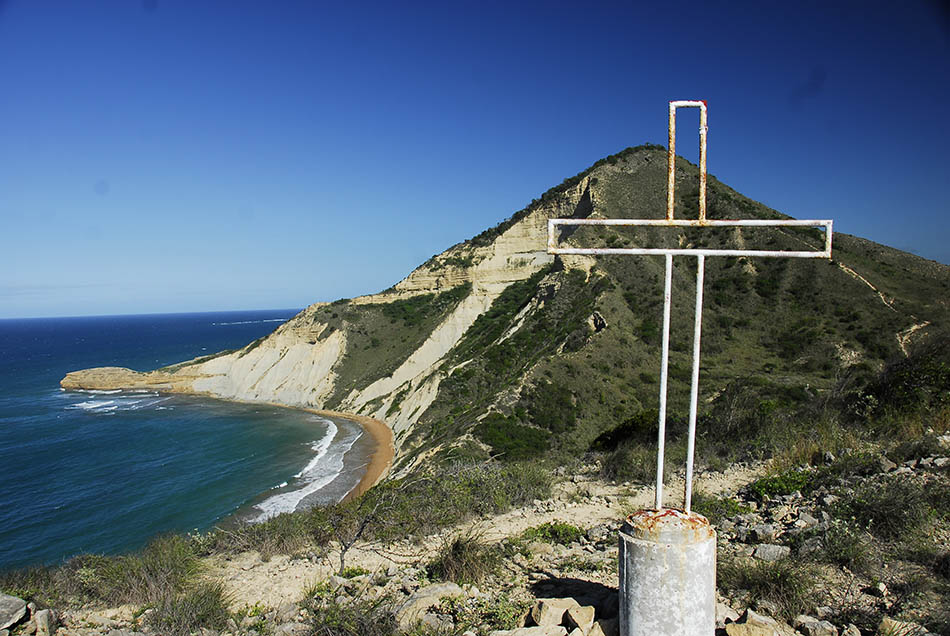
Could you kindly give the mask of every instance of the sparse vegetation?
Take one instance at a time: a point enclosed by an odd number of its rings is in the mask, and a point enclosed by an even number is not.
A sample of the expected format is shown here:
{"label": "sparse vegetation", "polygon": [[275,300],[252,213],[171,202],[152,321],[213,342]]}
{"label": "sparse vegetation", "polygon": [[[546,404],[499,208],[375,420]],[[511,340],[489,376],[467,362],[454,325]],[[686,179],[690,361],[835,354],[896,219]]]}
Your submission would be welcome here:
{"label": "sparse vegetation", "polygon": [[547,522],[538,526],[527,529],[522,535],[522,538],[527,541],[538,541],[555,544],[568,545],[579,540],[584,534],[582,529],[574,525],[562,522]]}
{"label": "sparse vegetation", "polygon": [[722,520],[731,518],[741,514],[747,514],[752,509],[730,497],[721,497],[707,494],[701,491],[693,492],[692,499],[692,509],[693,511],[706,517],[712,525],[716,525]]}
{"label": "sparse vegetation", "polygon": [[793,469],[758,479],[749,485],[750,492],[761,501],[775,496],[790,495],[796,491],[805,490],[811,483],[812,475],[809,471]]}
{"label": "sparse vegetation", "polygon": [[717,571],[717,583],[721,589],[731,592],[743,590],[749,595],[749,601],[767,601],[780,608],[780,617],[789,620],[797,615],[805,612],[812,602],[812,595],[818,581],[814,569],[807,564],[788,559],[772,562],[755,561],[743,558],[719,559]]}
{"label": "sparse vegetation", "polygon": [[926,530],[934,516],[934,511],[930,506],[923,488],[917,481],[895,476],[890,476],[862,483],[842,504],[841,515],[850,516],[859,527],[884,540],[911,539]]}
{"label": "sparse vegetation", "polygon": [[325,584],[315,584],[306,591],[301,606],[309,613],[311,626],[316,636],[395,636],[400,633],[390,604],[385,597],[370,599],[365,597],[342,603],[338,601],[335,592]]}
{"label": "sparse vegetation", "polygon": [[170,592],[162,596],[154,605],[154,611],[148,614],[147,624],[160,633],[170,636],[188,636],[200,628],[223,630],[231,614],[228,605],[228,599],[220,582],[196,582],[179,593]]}
{"label": "sparse vegetation", "polygon": [[427,567],[428,574],[434,579],[459,583],[479,584],[487,577],[495,573],[500,569],[502,556],[496,545],[487,545],[477,533],[471,531],[456,535],[445,541],[437,556]]}

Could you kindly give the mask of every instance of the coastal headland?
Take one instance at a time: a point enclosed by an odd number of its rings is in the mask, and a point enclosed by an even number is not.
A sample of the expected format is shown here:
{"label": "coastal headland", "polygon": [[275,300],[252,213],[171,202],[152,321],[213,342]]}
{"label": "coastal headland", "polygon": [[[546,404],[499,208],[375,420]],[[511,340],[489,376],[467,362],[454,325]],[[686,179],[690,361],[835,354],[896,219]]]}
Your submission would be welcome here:
{"label": "coastal headland", "polygon": [[[194,374],[169,373],[163,370],[158,370],[144,373],[121,367],[98,367],[68,373],[59,384],[66,390],[97,390],[101,391],[124,390],[129,391],[146,389],[158,392],[221,398],[215,394],[193,390],[191,383],[195,378]],[[345,496],[344,501],[361,495],[385,478],[392,467],[395,451],[392,431],[383,421],[363,415],[272,402],[268,405],[296,409],[321,416],[345,419],[360,425],[373,440],[375,448],[364,473],[357,485]],[[229,401],[246,401],[231,398]]]}

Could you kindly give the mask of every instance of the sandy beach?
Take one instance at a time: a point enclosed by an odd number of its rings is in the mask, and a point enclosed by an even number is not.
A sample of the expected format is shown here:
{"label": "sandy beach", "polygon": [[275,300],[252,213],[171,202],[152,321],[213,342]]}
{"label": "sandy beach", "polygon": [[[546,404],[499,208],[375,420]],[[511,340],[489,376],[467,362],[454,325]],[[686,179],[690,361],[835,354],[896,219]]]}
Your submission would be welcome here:
{"label": "sandy beach", "polygon": [[301,410],[325,417],[333,417],[350,420],[360,425],[374,440],[376,447],[370,459],[365,472],[358,484],[344,497],[343,502],[363,494],[387,476],[391,468],[394,457],[394,447],[392,431],[384,422],[370,417],[334,411],[303,408]]}
{"label": "sandy beach", "polygon": [[[365,416],[342,412],[282,404],[274,402],[265,402],[266,405],[297,410],[311,413],[324,417],[332,417],[349,420],[361,426],[374,440],[376,447],[369,461],[364,474],[357,484],[341,501],[347,501],[364,493],[381,481],[388,475],[393,463],[395,450],[392,430],[382,421]],[[230,400],[251,404],[260,403],[236,400]]]}

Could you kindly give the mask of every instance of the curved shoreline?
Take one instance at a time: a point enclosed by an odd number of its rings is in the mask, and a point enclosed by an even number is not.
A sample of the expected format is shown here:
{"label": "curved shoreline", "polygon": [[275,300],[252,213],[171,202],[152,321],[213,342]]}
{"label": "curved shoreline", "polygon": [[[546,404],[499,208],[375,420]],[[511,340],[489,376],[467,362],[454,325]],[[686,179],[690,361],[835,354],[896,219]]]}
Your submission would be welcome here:
{"label": "curved shoreline", "polygon": [[363,494],[387,476],[393,464],[395,450],[392,430],[382,421],[367,416],[275,402],[228,398],[204,392],[190,390],[190,386],[183,381],[177,383],[174,377],[159,370],[143,373],[120,367],[98,367],[68,373],[60,382],[60,386],[67,390],[98,390],[107,389],[132,390],[146,388],[163,394],[177,394],[216,399],[236,403],[266,405],[298,410],[326,417],[335,417],[348,420],[357,424],[370,435],[376,445],[367,465],[365,473],[357,484],[341,501],[346,501]]}
{"label": "curved shoreline", "polygon": [[394,461],[395,450],[393,432],[385,422],[366,416],[329,410],[324,410],[303,406],[297,406],[272,402],[263,402],[231,399],[196,393],[172,392],[197,397],[209,397],[223,401],[242,404],[265,405],[310,413],[323,417],[332,417],[348,420],[357,424],[374,440],[375,448],[370,456],[364,473],[359,482],[345,495],[341,498],[340,503],[348,501],[363,494],[387,477]]}
{"label": "curved shoreline", "polygon": [[359,424],[366,433],[372,438],[376,445],[367,465],[364,474],[356,485],[340,501],[346,502],[365,493],[388,476],[393,464],[395,450],[394,445],[394,440],[391,429],[382,421],[365,416],[328,410],[322,410],[303,407],[291,407],[325,417],[335,417],[348,420]]}

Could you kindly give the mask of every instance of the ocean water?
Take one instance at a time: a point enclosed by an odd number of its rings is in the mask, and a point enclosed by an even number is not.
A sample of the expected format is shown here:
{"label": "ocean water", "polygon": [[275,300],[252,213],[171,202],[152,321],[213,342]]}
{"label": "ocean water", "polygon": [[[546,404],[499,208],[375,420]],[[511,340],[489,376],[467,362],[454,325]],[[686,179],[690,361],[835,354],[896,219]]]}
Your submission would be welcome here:
{"label": "ocean water", "polygon": [[123,366],[143,371],[222,350],[239,347],[270,332],[297,311],[296,310],[12,320],[0,320],[0,569],[61,561],[80,552],[118,553],[140,547],[159,533],[204,530],[220,522],[235,519],[259,520],[301,506],[337,501],[358,482],[373,447],[372,440],[348,420],[332,420],[292,409],[148,392],[84,392],[60,390],[59,382],[68,371],[97,366]]}

